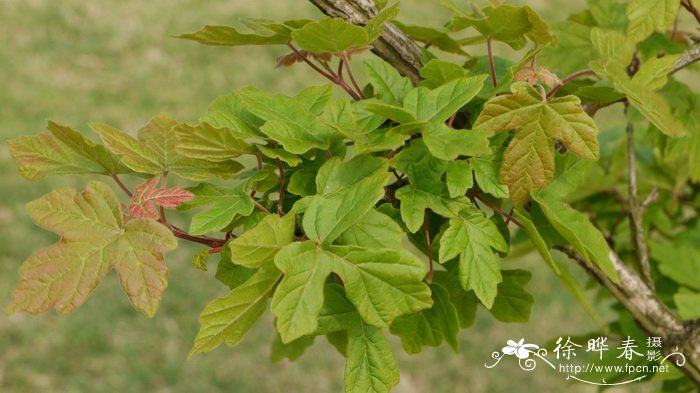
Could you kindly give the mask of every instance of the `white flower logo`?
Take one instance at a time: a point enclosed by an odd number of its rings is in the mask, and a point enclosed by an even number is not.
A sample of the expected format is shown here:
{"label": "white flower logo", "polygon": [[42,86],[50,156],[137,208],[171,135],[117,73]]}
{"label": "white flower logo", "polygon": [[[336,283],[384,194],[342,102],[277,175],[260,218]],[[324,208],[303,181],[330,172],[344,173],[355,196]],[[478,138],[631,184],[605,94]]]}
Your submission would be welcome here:
{"label": "white flower logo", "polygon": [[528,359],[532,349],[533,350],[539,349],[539,346],[534,344],[524,344],[524,338],[521,338],[518,343],[512,340],[507,340],[507,346],[503,347],[502,350],[503,354],[510,355],[516,355],[520,359]]}

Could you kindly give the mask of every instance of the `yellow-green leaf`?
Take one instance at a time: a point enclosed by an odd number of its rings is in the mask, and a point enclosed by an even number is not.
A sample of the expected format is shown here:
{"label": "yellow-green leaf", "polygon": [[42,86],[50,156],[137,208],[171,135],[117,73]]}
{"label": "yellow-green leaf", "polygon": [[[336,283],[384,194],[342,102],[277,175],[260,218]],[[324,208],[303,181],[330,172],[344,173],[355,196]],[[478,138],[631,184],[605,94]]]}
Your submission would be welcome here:
{"label": "yellow-green leaf", "polygon": [[69,313],[82,304],[108,271],[114,267],[118,274],[123,288],[133,305],[149,317],[154,316],[167,282],[167,270],[162,254],[177,247],[175,238],[168,228],[155,221],[146,219],[132,219],[124,226],[122,209],[117,198],[108,186],[100,182],[91,182],[82,193],[72,189],[56,190],[28,204],[27,208],[36,224],[61,236],[60,242],[35,252],[25,261],[20,270],[20,281],[12,296],[12,303],[8,311],[23,311],[38,313],[54,308],[61,313]]}
{"label": "yellow-green leaf", "polygon": [[511,87],[511,94],[494,97],[488,101],[473,127],[495,133],[511,130],[517,130],[505,152],[500,172],[501,181],[508,186],[511,199],[516,207],[522,207],[529,199],[530,190],[542,188],[551,182],[554,174],[554,141],[559,140],[573,153],[584,159],[593,160],[598,159],[599,149],[597,137],[598,129],[592,118],[584,112],[577,97],[569,95],[545,101],[539,92],[525,82],[516,82]]}

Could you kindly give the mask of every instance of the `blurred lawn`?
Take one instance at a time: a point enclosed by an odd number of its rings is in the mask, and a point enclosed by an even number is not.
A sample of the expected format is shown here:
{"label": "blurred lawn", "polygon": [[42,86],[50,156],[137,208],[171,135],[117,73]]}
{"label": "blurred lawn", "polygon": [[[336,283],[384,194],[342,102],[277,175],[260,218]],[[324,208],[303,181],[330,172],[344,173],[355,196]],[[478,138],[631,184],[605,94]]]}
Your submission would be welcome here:
{"label": "blurred lawn", "polygon": [[[215,97],[247,85],[291,93],[304,86],[323,82],[302,67],[275,71],[274,60],[281,48],[214,48],[169,38],[174,34],[196,30],[203,24],[232,24],[240,17],[297,18],[319,15],[305,0],[212,1],[172,0],[103,2],[71,0],[0,0],[0,140],[41,132],[48,118],[89,133],[87,122],[100,121],[131,131],[162,111],[180,120],[197,119]],[[343,359],[322,339],[297,362],[271,365],[268,360],[269,345],[274,335],[271,317],[266,316],[236,349],[222,348],[189,361],[185,358],[198,328],[198,313],[210,300],[226,292],[213,278],[213,271],[205,273],[192,268],[190,256],[196,248],[185,245],[167,258],[171,269],[168,289],[156,318],[150,321],[131,308],[111,273],[80,310],[62,318],[53,312],[38,316],[18,315],[0,317],[0,392],[12,392],[330,392],[342,391]],[[458,355],[443,347],[408,357],[394,339],[402,380],[395,392],[527,392],[560,390],[566,386],[563,375],[541,369],[529,374],[518,369],[514,362],[504,362],[498,369],[486,370],[483,366],[508,338],[526,337],[528,341],[542,344],[553,336],[582,334],[595,327],[536,256],[506,262],[507,267],[526,267],[535,273],[529,288],[537,298],[530,324],[506,325],[495,321],[482,309],[475,327],[461,333],[461,351]],[[55,187],[82,187],[86,179],[52,178],[31,184],[18,176],[5,143],[0,148],[0,291],[0,306],[6,306],[17,280],[17,267],[31,252],[56,240],[30,223],[22,205]],[[401,20],[439,25],[448,14],[434,1],[403,1]],[[583,7],[582,1],[528,1],[544,14],[559,19]],[[584,385],[570,385],[570,392],[593,391]],[[648,391],[642,385],[624,391]]]}

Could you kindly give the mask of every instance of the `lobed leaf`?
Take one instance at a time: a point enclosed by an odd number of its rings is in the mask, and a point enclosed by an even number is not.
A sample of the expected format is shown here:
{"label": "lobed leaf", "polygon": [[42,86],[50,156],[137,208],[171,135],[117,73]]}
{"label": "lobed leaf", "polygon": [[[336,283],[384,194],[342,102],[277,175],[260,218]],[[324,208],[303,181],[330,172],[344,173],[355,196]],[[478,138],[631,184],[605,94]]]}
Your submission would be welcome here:
{"label": "lobed leaf", "polygon": [[121,207],[117,198],[108,186],[103,183],[92,181],[82,193],[72,189],[56,190],[28,204],[27,208],[36,224],[61,236],[59,242],[35,252],[25,261],[20,270],[20,281],[12,296],[12,303],[7,312],[23,311],[38,313],[54,308],[65,315],[84,303],[88,296],[110,269],[114,268],[117,272],[122,286],[134,307],[149,317],[154,315],[167,283],[167,271],[162,254],[177,247],[176,239],[166,227],[152,220],[142,219],[132,219],[124,226]]}

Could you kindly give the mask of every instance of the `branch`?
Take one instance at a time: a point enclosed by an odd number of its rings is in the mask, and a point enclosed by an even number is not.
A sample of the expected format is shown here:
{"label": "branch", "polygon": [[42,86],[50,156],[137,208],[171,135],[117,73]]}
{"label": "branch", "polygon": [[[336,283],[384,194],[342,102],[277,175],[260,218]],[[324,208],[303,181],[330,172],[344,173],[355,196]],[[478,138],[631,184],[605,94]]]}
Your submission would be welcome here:
{"label": "branch", "polygon": [[611,251],[609,257],[619,277],[619,284],[614,284],[600,268],[587,262],[571,248],[556,246],[555,248],[568,256],[586,270],[588,274],[609,290],[612,294],[633,316],[641,328],[650,336],[661,337],[664,344],[664,352],[668,354],[678,347],[678,351],[686,355],[686,363],[682,366],[676,366],[689,377],[691,381],[700,387],[700,336],[696,330],[692,328],[692,324],[684,324],[656,295],[637,274],[626,265],[617,254]]}
{"label": "branch", "polygon": [[676,64],[672,71],[669,74],[669,76],[684,68],[700,60],[700,43],[687,50],[683,54]]}
{"label": "branch", "polygon": [[654,282],[651,274],[649,256],[649,251],[645,239],[643,223],[643,209],[639,201],[637,183],[636,157],[634,139],[634,128],[632,123],[628,123],[626,128],[627,138],[628,172],[629,170],[628,189],[628,201],[632,243],[633,243],[637,260],[640,266],[642,274],[647,284],[653,291],[654,287]]}
{"label": "branch", "polygon": [[[678,366],[696,385],[700,386],[700,336],[697,329],[692,329],[690,324],[684,324],[658,297],[635,272],[626,266],[616,253],[611,251],[610,257],[620,278],[619,284],[614,283],[596,266],[590,264],[570,248],[556,247],[579,263],[586,271],[611,292],[618,301],[632,314],[639,325],[650,335],[662,337],[666,352],[670,352],[677,346],[686,357],[686,363],[682,366]],[[388,62],[402,74],[408,76],[416,84],[420,81],[421,53],[419,47],[408,37],[393,25],[387,22],[381,38],[374,43],[373,52]],[[378,12],[371,0],[308,0],[328,15],[344,19],[350,22],[363,25]],[[671,74],[695,62],[700,60],[700,44],[684,52]],[[592,105],[583,107],[591,116],[602,107],[627,100],[624,99],[602,105]],[[499,208],[498,214],[508,215]]]}
{"label": "branch", "polygon": [[[383,34],[372,44],[374,53],[389,63],[401,74],[410,78],[416,85],[420,80],[419,70],[422,66],[420,47],[404,33],[394,25],[386,22]],[[372,0],[308,0],[327,15],[343,19],[352,23],[360,25],[365,25],[367,21],[374,17],[378,12]]]}

